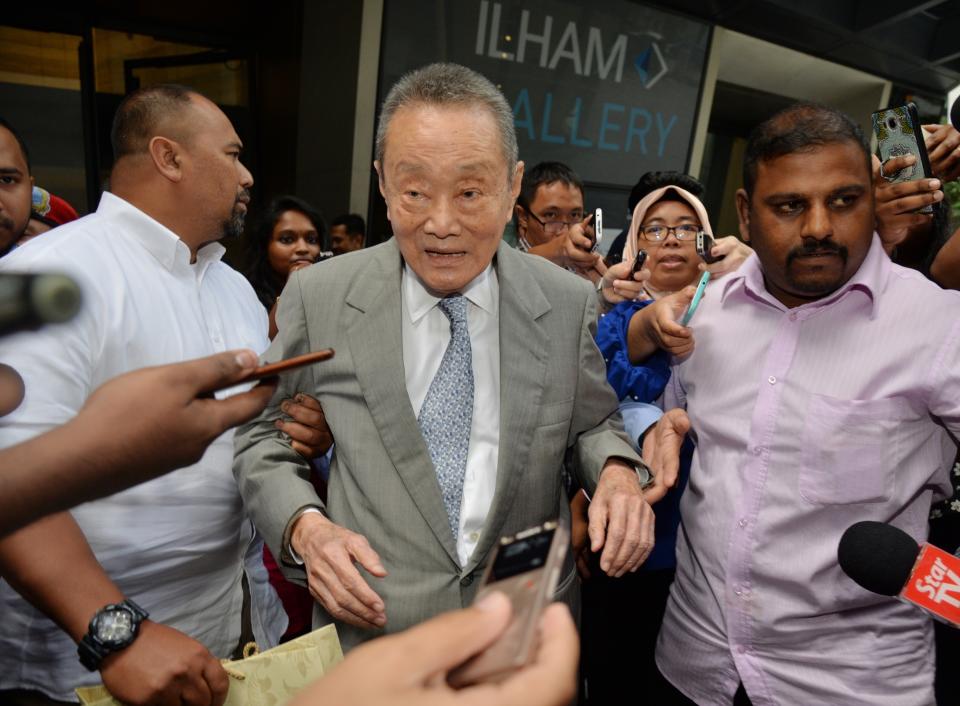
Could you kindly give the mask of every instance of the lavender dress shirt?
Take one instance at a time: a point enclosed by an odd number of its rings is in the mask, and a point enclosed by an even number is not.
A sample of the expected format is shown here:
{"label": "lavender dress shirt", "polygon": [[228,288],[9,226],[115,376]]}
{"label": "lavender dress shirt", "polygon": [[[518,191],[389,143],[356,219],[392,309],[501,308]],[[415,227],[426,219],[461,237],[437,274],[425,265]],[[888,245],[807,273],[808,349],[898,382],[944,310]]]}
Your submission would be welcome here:
{"label": "lavender dress shirt", "polygon": [[677,548],[678,566],[657,648],[657,664],[670,681],[698,704],[729,704],[740,680],[755,706],[808,704],[933,705],[933,633],[929,618],[912,607],[861,589],[840,570],[836,557],[839,538],[848,525],[867,519],[889,522],[924,541],[931,500],[949,491],[948,472],[955,449],[942,426],[960,434],[960,293],[943,291],[920,275],[889,262],[877,236],[856,275],[834,295],[790,310],[768,294],[756,254],[737,271],[711,286],[692,321],[697,349],[675,367],[666,394],[667,408],[686,405],[696,446],[688,487],[681,502],[682,526]]}

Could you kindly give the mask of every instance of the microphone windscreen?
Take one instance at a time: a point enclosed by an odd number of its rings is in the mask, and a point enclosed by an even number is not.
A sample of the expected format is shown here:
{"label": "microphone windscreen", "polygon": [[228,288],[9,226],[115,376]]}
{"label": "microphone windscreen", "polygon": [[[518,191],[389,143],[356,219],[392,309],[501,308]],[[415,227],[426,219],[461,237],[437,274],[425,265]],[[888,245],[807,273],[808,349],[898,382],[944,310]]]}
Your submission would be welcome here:
{"label": "microphone windscreen", "polygon": [[874,521],[861,521],[848,528],[841,538],[838,550],[838,561],[843,571],[860,586],[880,595],[894,596],[898,594],[908,580],[919,551],[919,544],[905,532],[888,524]]}
{"label": "microphone windscreen", "polygon": [[959,131],[960,131],[960,96],[954,102],[950,114],[950,121],[953,127]]}

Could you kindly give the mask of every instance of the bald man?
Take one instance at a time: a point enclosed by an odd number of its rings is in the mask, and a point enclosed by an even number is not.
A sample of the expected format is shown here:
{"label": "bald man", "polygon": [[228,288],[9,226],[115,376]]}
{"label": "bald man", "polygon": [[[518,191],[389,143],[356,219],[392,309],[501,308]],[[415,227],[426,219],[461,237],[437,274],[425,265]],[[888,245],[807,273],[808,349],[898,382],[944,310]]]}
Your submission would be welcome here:
{"label": "bald man", "polygon": [[[74,687],[102,681],[124,703],[222,704],[228,683],[218,658],[229,657],[249,631],[262,648],[275,644],[287,624],[260,560],[262,545],[245,515],[232,472],[232,434],[228,432],[212,443],[198,463],[142,485],[36,523],[0,541],[0,570],[9,583],[0,587],[0,703],[9,704],[75,702]],[[246,280],[220,260],[225,248],[215,241],[241,233],[253,179],[240,160],[241,142],[227,117],[211,101],[181,86],[159,86],[130,94],[118,109],[111,134],[116,159],[110,184],[95,213],[66,225],[4,258],[0,270],[61,270],[79,279],[86,303],[75,321],[37,333],[0,340],[0,359],[19,370],[28,391],[21,407],[0,423],[0,446],[7,447],[69,420],[101,383],[132,369],[175,362],[240,348],[262,351],[268,345],[266,313]],[[66,454],[60,461],[68,468],[78,460]]]}
{"label": "bald man", "polygon": [[31,199],[33,183],[28,152],[25,143],[12,125],[0,116],[0,256],[5,255],[23,234],[29,222],[31,211]]}

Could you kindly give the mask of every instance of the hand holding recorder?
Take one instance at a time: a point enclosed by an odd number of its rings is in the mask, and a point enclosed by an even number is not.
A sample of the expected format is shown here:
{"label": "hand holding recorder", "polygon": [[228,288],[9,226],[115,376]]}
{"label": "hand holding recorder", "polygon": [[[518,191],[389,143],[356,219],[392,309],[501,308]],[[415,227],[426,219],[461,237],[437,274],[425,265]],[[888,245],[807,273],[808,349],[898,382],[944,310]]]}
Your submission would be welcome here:
{"label": "hand holding recorder", "polygon": [[300,693],[290,706],[313,706],[317,704],[337,704],[341,706],[487,706],[559,706],[570,703],[575,696],[579,640],[571,615],[564,604],[549,605],[537,621],[538,639],[534,656],[530,663],[498,682],[481,683],[456,690],[447,683],[448,674],[464,661],[493,647],[512,623],[511,603],[501,592],[493,592],[469,608],[443,614],[403,632],[371,641],[351,651],[342,662],[326,676]]}

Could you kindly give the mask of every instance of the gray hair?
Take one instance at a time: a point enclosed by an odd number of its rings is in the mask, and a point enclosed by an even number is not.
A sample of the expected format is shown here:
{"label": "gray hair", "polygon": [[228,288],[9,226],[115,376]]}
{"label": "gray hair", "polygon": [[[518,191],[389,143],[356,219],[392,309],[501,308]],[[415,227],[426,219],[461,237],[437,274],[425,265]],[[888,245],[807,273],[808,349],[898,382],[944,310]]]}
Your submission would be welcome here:
{"label": "gray hair", "polygon": [[513,112],[501,91],[484,76],[466,67],[452,63],[434,63],[403,75],[391,88],[382,106],[376,135],[375,158],[383,164],[387,129],[396,111],[403,106],[419,104],[444,106],[449,105],[479,105],[489,110],[495,121],[500,136],[501,150],[508,164],[508,181],[518,160],[518,151]]}

